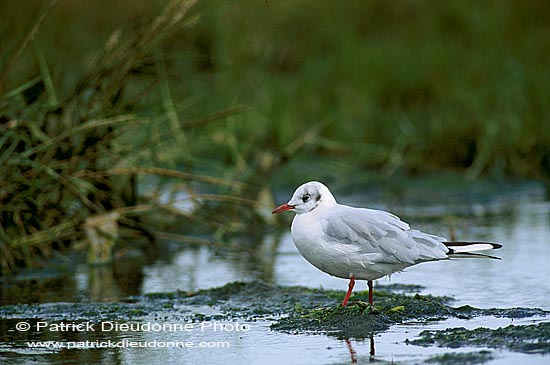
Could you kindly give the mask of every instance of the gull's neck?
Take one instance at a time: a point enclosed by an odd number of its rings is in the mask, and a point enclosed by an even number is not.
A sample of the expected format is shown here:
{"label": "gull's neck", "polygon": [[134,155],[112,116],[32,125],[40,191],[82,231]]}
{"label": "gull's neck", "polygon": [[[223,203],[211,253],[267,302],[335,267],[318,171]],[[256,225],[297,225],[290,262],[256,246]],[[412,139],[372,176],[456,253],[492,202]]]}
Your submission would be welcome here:
{"label": "gull's neck", "polygon": [[326,207],[337,205],[338,205],[334,197],[328,188],[324,187],[322,188],[320,193],[321,195],[321,200],[319,204],[319,207],[323,206]]}
{"label": "gull's neck", "polygon": [[303,214],[304,215],[316,216],[325,214],[327,210],[332,209],[338,206],[339,205],[336,201],[334,197],[329,192],[322,195],[321,200],[315,209],[307,213]]}

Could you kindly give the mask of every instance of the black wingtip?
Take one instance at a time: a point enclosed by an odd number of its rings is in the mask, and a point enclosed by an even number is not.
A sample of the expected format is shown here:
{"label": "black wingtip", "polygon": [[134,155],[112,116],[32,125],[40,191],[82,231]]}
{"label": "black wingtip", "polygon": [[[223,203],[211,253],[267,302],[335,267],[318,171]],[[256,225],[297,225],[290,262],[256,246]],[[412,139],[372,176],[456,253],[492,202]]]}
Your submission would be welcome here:
{"label": "black wingtip", "polygon": [[455,246],[453,247],[468,246],[478,244],[484,244],[491,245],[493,250],[494,249],[499,249],[503,247],[503,245],[498,243],[489,242],[477,241],[449,241],[445,242],[442,242],[447,246]]}
{"label": "black wingtip", "polygon": [[[444,242],[448,249],[448,255],[454,257],[481,257],[500,260],[501,258],[494,256],[485,254],[477,253],[472,252],[474,251],[485,251],[495,249],[499,249],[503,247],[503,245],[496,243],[475,241],[465,242],[456,242]],[[481,249],[479,245],[483,245]],[[477,245],[478,247],[474,247]]]}

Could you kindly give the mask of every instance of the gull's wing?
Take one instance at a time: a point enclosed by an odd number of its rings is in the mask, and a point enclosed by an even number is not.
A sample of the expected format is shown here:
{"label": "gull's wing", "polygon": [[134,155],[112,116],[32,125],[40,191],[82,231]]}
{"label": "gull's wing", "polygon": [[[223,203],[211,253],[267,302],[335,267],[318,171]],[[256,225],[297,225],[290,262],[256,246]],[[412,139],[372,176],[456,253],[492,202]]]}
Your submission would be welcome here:
{"label": "gull's wing", "polygon": [[400,220],[397,216],[384,211],[351,207],[340,205],[331,210],[331,213],[322,218],[321,224],[323,231],[333,245],[345,245],[345,251],[352,251],[358,255],[366,255],[371,258],[375,258],[377,262],[390,263],[415,263],[422,261],[446,258],[448,250],[443,243],[447,239],[437,236],[426,234],[417,230],[411,230],[408,224]]}

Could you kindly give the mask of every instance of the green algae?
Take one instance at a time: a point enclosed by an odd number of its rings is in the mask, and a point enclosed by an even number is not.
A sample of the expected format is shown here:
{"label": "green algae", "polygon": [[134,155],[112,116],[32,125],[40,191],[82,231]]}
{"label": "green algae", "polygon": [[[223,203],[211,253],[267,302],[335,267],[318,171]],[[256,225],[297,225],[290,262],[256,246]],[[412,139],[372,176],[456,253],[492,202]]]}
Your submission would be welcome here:
{"label": "green algae", "polygon": [[[485,315],[513,318],[523,318],[538,315],[545,316],[547,312],[536,309],[523,308],[501,309],[481,309],[468,306],[451,307],[452,298],[416,294],[412,295],[397,293],[392,286],[377,288],[374,293],[375,306],[367,304],[368,292],[358,292],[347,307],[340,306],[344,293],[339,291],[296,287],[286,287],[274,285],[259,281],[246,282],[235,282],[216,288],[201,290],[192,293],[180,291],[169,293],[153,293],[140,296],[129,297],[125,302],[107,303],[58,303],[11,305],[0,307],[0,318],[20,318],[26,316],[30,318],[67,319],[102,319],[116,317],[122,319],[129,319],[152,316],[191,318],[204,311],[203,315],[219,318],[272,319],[277,322],[272,327],[277,330],[330,332],[343,326],[332,326],[331,323],[341,321],[371,321],[382,325],[374,327],[381,330],[391,324],[407,322],[427,322],[451,317],[462,318],[472,318]],[[398,292],[407,291],[406,287],[400,286]],[[374,332],[369,330],[362,334]]]}
{"label": "green algae", "polygon": [[[480,309],[469,306],[451,307],[452,298],[413,294],[416,288],[409,290],[403,287],[397,288],[381,286],[374,291],[374,306],[367,303],[368,291],[355,294],[347,307],[340,306],[344,293],[340,291],[279,286],[257,281],[247,283],[235,282],[221,287],[193,292],[155,293],[127,298],[126,302],[106,303],[53,303],[30,305],[12,305],[0,307],[0,319],[43,319],[55,321],[100,321],[104,320],[137,321],[152,319],[159,321],[186,321],[197,322],[213,320],[224,320],[269,321],[272,330],[289,333],[315,333],[326,334],[340,338],[366,338],[373,334],[387,330],[392,325],[404,323],[424,324],[449,318],[468,319],[483,316],[514,318],[543,317],[550,313],[539,309],[520,308],[502,309]],[[424,331],[420,339],[408,342],[415,345],[462,346],[479,346],[503,348],[524,352],[547,351],[550,328],[547,323],[534,326],[513,326],[500,331],[484,329],[469,331],[462,329],[450,329],[446,332]],[[517,341],[498,341],[499,337],[517,339]],[[513,335],[504,336],[513,330]],[[469,336],[479,341],[468,340]]]}
{"label": "green algae", "polygon": [[347,307],[343,307],[334,302],[330,307],[312,308],[303,308],[299,311],[295,311],[271,326],[272,329],[293,333],[306,332],[322,332],[331,334],[344,338],[365,338],[373,333],[387,330],[391,325],[408,321],[423,321],[444,319],[452,315],[452,308],[445,305],[452,299],[445,297],[422,296],[418,294],[411,296],[376,290],[374,294],[375,302],[374,306],[367,303],[368,293],[359,293]]}
{"label": "green algae", "polygon": [[420,338],[410,341],[406,343],[423,346],[431,346],[436,345],[442,347],[458,348],[465,347],[473,347],[504,348],[514,352],[550,354],[550,322],[543,322],[538,324],[526,325],[511,325],[495,329],[491,329],[482,327],[471,330],[463,328],[452,328],[436,331],[424,331],[420,333]]}
{"label": "green algae", "polygon": [[429,364],[448,365],[454,365],[458,364],[465,365],[473,365],[482,364],[494,359],[493,354],[489,351],[484,350],[479,352],[457,353],[447,353],[439,355],[434,356],[426,360],[425,363]]}
{"label": "green algae", "polygon": [[538,309],[521,308],[499,309],[480,309],[469,306],[453,307],[448,304],[453,300],[448,297],[437,297],[429,295],[406,295],[388,292],[383,289],[374,291],[374,307],[366,303],[368,292],[359,293],[346,308],[333,303],[331,306],[311,309],[305,308],[292,312],[286,317],[279,320],[271,326],[272,329],[292,333],[303,333],[314,332],[331,334],[341,338],[365,338],[374,333],[386,330],[393,325],[403,323],[426,323],[451,318],[469,319],[481,316],[489,316],[513,318],[523,318],[547,314],[546,312]]}

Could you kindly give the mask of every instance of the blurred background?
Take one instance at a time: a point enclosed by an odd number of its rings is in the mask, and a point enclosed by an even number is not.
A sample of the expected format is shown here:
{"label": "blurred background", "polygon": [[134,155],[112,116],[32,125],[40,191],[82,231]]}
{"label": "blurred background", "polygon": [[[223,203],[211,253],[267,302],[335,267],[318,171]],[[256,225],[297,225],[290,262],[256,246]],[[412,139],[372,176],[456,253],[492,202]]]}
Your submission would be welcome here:
{"label": "blurred background", "polygon": [[[372,189],[375,183],[390,188],[393,200],[411,180],[436,175],[459,190],[483,179],[547,181],[550,177],[550,10],[549,1],[346,1],[246,1],[194,0],[48,1],[0,2],[0,242],[2,274],[13,273],[60,253],[85,252],[91,264],[158,254],[158,241],[247,252],[276,226],[287,227],[289,217],[274,219],[270,213],[275,204],[285,202],[298,184],[313,179],[325,181],[343,194]],[[423,197],[429,199],[440,185],[430,182]]]}

